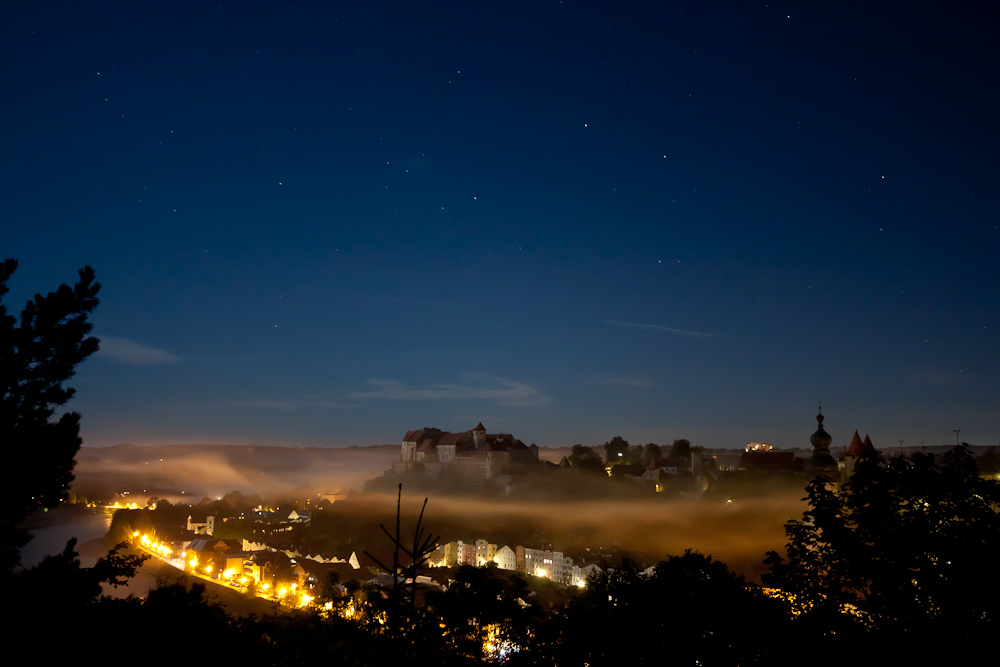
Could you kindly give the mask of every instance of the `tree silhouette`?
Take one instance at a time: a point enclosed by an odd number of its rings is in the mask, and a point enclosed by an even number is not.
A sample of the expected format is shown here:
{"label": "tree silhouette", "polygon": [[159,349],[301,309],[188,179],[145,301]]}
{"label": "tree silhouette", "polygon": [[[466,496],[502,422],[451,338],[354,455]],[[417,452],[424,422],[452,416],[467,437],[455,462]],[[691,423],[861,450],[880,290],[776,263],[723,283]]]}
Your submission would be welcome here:
{"label": "tree silhouette", "polygon": [[801,519],[787,522],[787,559],[772,551],[765,562],[772,568],[763,578],[764,583],[794,595],[795,611],[820,623],[826,633],[842,632],[846,625],[860,625],[878,632],[880,637],[911,647],[935,637],[950,646],[960,639],[964,647],[987,636],[1000,617],[1000,583],[984,570],[1000,560],[1000,483],[982,478],[967,446],[957,446],[939,461],[932,455],[917,453],[887,462],[873,448],[860,457],[850,480],[837,489],[823,478],[815,479],[807,488],[809,507]]}
{"label": "tree silhouette", "polygon": [[641,462],[645,465],[647,465],[651,462],[662,457],[662,449],[658,444],[650,442],[646,444],[643,450],[642,458]]}
{"label": "tree silhouette", "polygon": [[630,447],[628,442],[619,436],[615,436],[603,445],[605,453],[605,457],[607,465],[616,465],[622,463],[635,463],[630,454]]}
{"label": "tree silhouette", "polygon": [[532,601],[525,578],[519,574],[508,576],[495,567],[477,567],[462,565],[455,571],[453,580],[446,590],[428,597],[428,606],[439,622],[440,632],[443,636],[443,651],[447,652],[450,664],[477,663],[487,660],[515,664],[544,664],[541,659],[544,653],[539,641],[539,628],[544,622],[544,616],[538,604]]}
{"label": "tree silhouette", "polygon": [[786,634],[787,616],[780,601],[767,597],[759,587],[749,585],[721,562],[688,549],[682,556],[671,556],[660,562],[649,572],[640,571],[634,562],[626,559],[617,567],[591,577],[585,588],[565,612],[564,632],[557,664],[628,665],[722,665],[779,664],[786,647],[778,638]]}
{"label": "tree silhouette", "polygon": [[691,453],[691,443],[686,439],[675,439],[672,444],[669,456],[669,459],[673,465],[682,466],[690,465]]}
{"label": "tree silhouette", "polygon": [[0,570],[9,576],[20,563],[20,549],[31,538],[19,525],[28,514],[38,509],[54,508],[62,501],[73,478],[74,457],[82,442],[79,436],[80,414],[73,412],[64,413],[56,420],[55,411],[65,405],[75,392],[62,384],[74,375],[76,366],[98,349],[98,339],[88,335],[93,327],[87,319],[98,303],[97,294],[101,286],[94,281],[94,271],[88,266],[79,271],[79,280],[72,288],[65,284],[46,296],[38,294],[25,305],[19,321],[9,313],[1,298],[8,292],[7,282],[17,267],[17,260],[7,259],[0,266],[0,468],[8,477],[0,488]]}
{"label": "tree silhouette", "polygon": [[578,469],[606,476],[605,465],[599,454],[592,448],[577,444],[572,447],[572,454],[567,458],[572,467]]}
{"label": "tree silhouette", "polygon": [[[428,500],[425,498],[415,529],[412,543],[409,548],[403,544],[400,525],[401,519],[401,483],[398,488],[395,532],[391,532],[381,523],[381,529],[393,544],[393,558],[391,568],[367,551],[363,552],[383,569],[388,571],[392,577],[392,585],[381,587],[385,596],[385,627],[392,642],[398,646],[403,657],[411,658],[418,652],[424,654],[427,646],[420,646],[418,638],[425,634],[421,614],[416,605],[417,577],[420,571],[426,567],[430,554],[435,550],[438,537],[428,533],[421,523]],[[431,636],[440,636],[440,632],[434,632]],[[402,557],[405,553],[406,563]]]}

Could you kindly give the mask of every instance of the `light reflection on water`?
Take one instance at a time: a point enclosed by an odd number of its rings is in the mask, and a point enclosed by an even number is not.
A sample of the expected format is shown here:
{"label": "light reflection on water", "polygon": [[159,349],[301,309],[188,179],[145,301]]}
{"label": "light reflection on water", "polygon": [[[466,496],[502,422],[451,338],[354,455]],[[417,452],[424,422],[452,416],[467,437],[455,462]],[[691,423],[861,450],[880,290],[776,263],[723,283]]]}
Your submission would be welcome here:
{"label": "light reflection on water", "polygon": [[[31,567],[38,564],[45,556],[61,553],[65,548],[67,541],[73,537],[77,538],[76,550],[80,552],[80,546],[90,540],[101,537],[106,534],[110,526],[111,516],[104,514],[85,514],[64,522],[54,523],[31,530],[32,539],[20,552],[23,567]],[[81,566],[88,567],[95,565],[96,557],[80,555]]]}

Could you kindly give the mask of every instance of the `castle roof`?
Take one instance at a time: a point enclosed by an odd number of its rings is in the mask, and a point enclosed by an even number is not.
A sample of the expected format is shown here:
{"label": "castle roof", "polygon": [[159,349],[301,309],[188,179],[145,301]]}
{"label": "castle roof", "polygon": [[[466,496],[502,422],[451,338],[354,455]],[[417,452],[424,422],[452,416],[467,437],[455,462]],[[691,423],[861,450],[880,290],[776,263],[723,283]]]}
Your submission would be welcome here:
{"label": "castle roof", "polygon": [[863,450],[863,444],[861,439],[857,430],[855,430],[853,437],[846,453],[848,456],[856,458],[859,457]]}
{"label": "castle roof", "polygon": [[456,445],[462,438],[466,434],[462,433],[456,433],[446,432],[441,435],[437,442],[438,445]]}

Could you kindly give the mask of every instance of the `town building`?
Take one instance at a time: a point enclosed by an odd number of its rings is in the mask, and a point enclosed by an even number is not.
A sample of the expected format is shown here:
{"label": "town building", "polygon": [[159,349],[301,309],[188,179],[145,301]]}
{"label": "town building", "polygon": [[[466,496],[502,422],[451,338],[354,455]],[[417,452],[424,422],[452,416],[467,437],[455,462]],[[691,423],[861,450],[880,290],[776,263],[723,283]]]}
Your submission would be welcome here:
{"label": "town building", "polygon": [[187,519],[187,530],[192,532],[197,535],[206,535],[210,536],[214,535],[215,527],[215,516],[210,514],[205,516],[204,521],[194,521],[192,515],[189,515]]}
{"label": "town building", "polygon": [[497,551],[493,559],[499,569],[512,571],[517,569],[517,557],[515,551],[507,545],[505,545]]}

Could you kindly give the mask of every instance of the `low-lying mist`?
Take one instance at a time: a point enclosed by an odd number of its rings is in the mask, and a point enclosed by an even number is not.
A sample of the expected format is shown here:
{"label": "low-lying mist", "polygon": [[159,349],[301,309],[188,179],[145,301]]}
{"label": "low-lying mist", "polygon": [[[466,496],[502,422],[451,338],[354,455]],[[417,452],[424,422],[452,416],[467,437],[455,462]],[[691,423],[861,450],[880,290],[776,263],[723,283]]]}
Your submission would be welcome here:
{"label": "low-lying mist", "polygon": [[[445,496],[430,496],[422,524],[442,541],[485,539],[500,546],[507,545],[557,550],[576,558],[600,559],[604,553],[612,563],[625,554],[650,563],[692,549],[726,562],[731,568],[755,580],[763,569],[762,561],[768,549],[783,550],[785,544],[784,525],[788,519],[800,517],[806,505],[800,499],[805,493],[785,491],[735,502],[709,500],[649,498],[560,501],[556,500],[521,502],[507,498],[483,500]],[[333,507],[334,512],[349,512],[357,519],[366,520],[373,526],[383,522],[391,531],[395,520],[396,496],[388,494],[367,495]],[[424,497],[407,493],[404,485],[402,504],[402,536],[410,540]]]}
{"label": "low-lying mist", "polygon": [[215,499],[235,490],[248,495],[255,493],[267,498],[301,498],[324,494],[345,494],[352,489],[361,491],[365,481],[383,472],[399,457],[399,446],[352,447],[340,449],[194,445],[148,446],[119,445],[106,448],[82,448],[77,457],[75,492],[86,497],[107,498],[126,492],[142,505],[148,497],[166,498],[172,502],[197,503],[203,496]]}
{"label": "low-lying mist", "polygon": [[[483,539],[495,544],[559,550],[573,557],[612,560],[627,554],[648,562],[693,549],[712,556],[752,579],[759,575],[766,550],[783,550],[785,521],[802,516],[804,490],[792,484],[742,499],[690,499],[632,494],[597,497],[578,492],[571,498],[518,495],[516,488],[508,496],[497,490],[490,498],[431,493],[423,523],[442,542]],[[339,449],[224,446],[120,446],[108,448],[83,448],[78,457],[76,493],[91,499],[109,499],[124,492],[141,507],[152,497],[169,499],[172,503],[198,504],[204,497],[215,499],[234,491],[247,495],[255,493],[270,501],[314,499],[318,493],[339,495],[333,506],[323,511],[326,537],[351,531],[350,550],[383,552],[389,544],[377,525],[395,526],[396,493],[345,494],[351,490],[361,491],[365,481],[383,473],[400,455],[395,445]],[[425,494],[403,484],[403,537],[410,537]]]}

